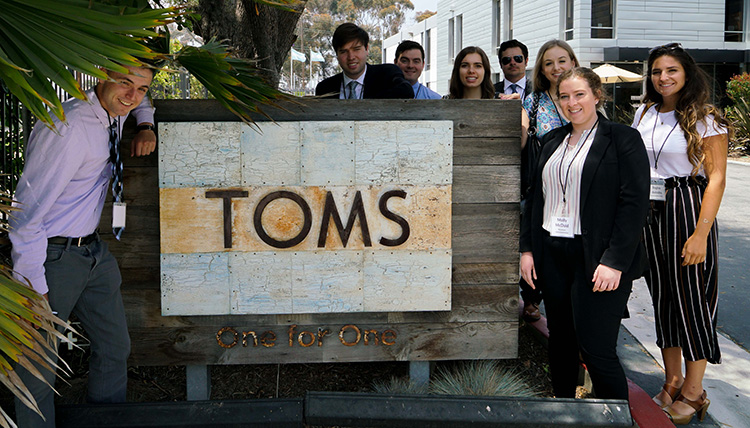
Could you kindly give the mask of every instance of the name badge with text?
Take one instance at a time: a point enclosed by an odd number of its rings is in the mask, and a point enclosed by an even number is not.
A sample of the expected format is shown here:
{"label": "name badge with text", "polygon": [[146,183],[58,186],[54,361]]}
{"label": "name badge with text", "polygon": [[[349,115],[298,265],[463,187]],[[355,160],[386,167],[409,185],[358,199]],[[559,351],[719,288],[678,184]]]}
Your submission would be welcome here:
{"label": "name badge with text", "polygon": [[574,237],[572,217],[566,216],[555,216],[550,233],[551,236],[556,237],[572,238]]}
{"label": "name badge with text", "polygon": [[120,202],[113,202],[112,228],[124,228],[126,223],[126,203]]}
{"label": "name badge with text", "polygon": [[666,200],[666,192],[665,183],[664,179],[651,179],[650,190],[650,200],[655,201],[662,201]]}

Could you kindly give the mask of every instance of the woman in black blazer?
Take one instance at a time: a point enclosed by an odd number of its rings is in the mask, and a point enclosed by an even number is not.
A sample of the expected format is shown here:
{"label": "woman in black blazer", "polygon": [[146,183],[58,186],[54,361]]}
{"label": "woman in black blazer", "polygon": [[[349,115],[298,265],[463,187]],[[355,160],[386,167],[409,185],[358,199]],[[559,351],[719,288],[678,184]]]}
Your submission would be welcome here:
{"label": "woman in black blazer", "polygon": [[649,204],[648,158],[639,133],[627,126],[611,122],[596,110],[604,95],[600,78],[588,68],[573,68],[560,75],[557,92],[562,109],[570,123],[545,135],[543,149],[532,177],[532,185],[522,219],[520,243],[522,277],[533,287],[541,287],[544,294],[548,321],[550,366],[553,388],[557,397],[575,397],[580,353],[589,371],[596,396],[600,398],[628,399],[627,382],[616,352],[617,335],[634,279],[640,277],[646,265],[645,252],[640,240],[640,232],[645,223]]}

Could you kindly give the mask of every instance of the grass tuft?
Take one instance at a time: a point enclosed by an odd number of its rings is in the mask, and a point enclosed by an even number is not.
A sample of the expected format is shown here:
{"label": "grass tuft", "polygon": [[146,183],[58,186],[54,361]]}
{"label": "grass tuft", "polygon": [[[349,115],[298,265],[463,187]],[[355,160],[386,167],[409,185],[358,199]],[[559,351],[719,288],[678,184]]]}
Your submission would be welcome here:
{"label": "grass tuft", "polygon": [[496,361],[488,360],[466,362],[456,366],[450,370],[439,370],[435,379],[431,383],[430,390],[432,394],[454,395],[493,396],[526,397],[536,397],[541,396],[541,392],[528,385],[520,373],[513,369],[507,369],[499,367]]}
{"label": "grass tuft", "polygon": [[421,395],[428,394],[429,390],[427,385],[420,385],[410,381],[408,377],[394,377],[389,380],[375,382],[372,387],[375,392],[385,394],[417,394]]}

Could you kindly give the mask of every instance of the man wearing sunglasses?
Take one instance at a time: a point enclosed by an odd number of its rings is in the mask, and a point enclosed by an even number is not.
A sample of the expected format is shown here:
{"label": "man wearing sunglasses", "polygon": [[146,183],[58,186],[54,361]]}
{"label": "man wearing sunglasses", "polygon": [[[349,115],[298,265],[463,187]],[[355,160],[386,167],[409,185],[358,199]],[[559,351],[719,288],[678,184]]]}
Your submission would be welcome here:
{"label": "man wearing sunglasses", "polygon": [[525,71],[528,61],[528,48],[522,43],[514,39],[503,42],[500,46],[498,57],[505,79],[495,84],[496,98],[506,99],[519,98],[523,100],[526,96],[532,92],[531,86],[531,82],[526,79]]}

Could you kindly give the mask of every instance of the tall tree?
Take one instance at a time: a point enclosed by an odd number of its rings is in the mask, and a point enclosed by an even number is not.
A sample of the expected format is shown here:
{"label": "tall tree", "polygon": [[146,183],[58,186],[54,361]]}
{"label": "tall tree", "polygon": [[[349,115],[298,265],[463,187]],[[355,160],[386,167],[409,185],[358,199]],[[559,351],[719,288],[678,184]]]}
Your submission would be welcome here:
{"label": "tall tree", "polygon": [[236,56],[256,60],[259,69],[270,85],[274,87],[278,86],[280,71],[296,38],[294,30],[307,1],[301,0],[289,5],[287,10],[265,4],[259,4],[253,0],[190,0],[201,17],[194,20],[194,31],[205,40],[214,38],[227,41]]}

